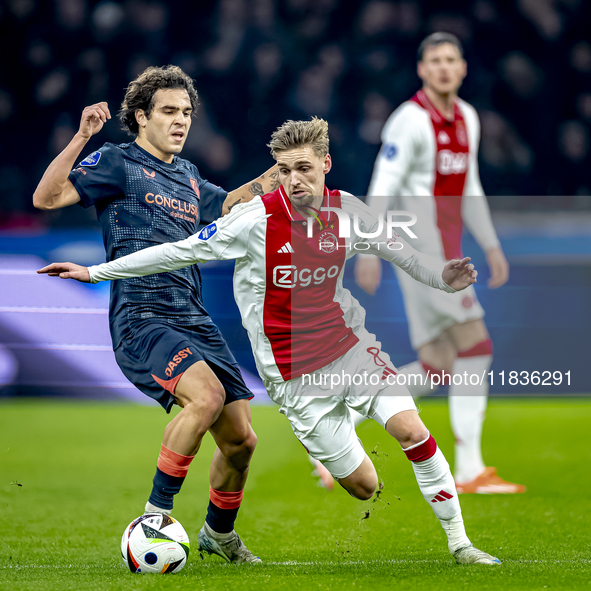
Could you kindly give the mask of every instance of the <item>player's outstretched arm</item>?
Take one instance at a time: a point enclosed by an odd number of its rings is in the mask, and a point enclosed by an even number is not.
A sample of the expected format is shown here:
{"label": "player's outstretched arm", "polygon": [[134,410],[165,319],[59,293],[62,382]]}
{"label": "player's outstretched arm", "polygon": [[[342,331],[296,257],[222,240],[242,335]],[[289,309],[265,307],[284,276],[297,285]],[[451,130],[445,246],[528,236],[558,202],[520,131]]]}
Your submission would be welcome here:
{"label": "player's outstretched arm", "polygon": [[470,257],[466,257],[460,260],[454,259],[446,264],[443,270],[442,277],[445,282],[456,291],[460,291],[473,284],[476,283],[478,272],[474,269],[474,265],[470,263]]}
{"label": "player's outstretched arm", "polygon": [[77,160],[82,150],[90,138],[101,130],[104,124],[111,116],[106,101],[85,108],[82,114],[79,130],[67,146],[53,161],[46,170],[33,195],[33,205],[39,209],[57,209],[76,203],[80,200],[80,196],[68,178],[70,172]]}
{"label": "player's outstretched arm", "polygon": [[[414,279],[432,287],[451,293],[464,289],[476,281],[477,274],[468,257],[458,260],[449,261],[444,266],[443,262],[433,257],[418,251],[399,235],[383,227],[373,211],[369,209],[367,205],[353,197],[344,197],[343,202],[343,207],[349,214],[360,215],[356,222],[363,234],[359,235],[355,231],[355,236],[352,240],[352,255],[361,250],[367,255],[375,255],[392,263],[408,274]],[[357,243],[363,243],[368,248],[358,249]],[[374,236],[381,226],[382,230],[380,236]],[[371,234],[371,239],[361,236]]]}
{"label": "player's outstretched arm", "polygon": [[[237,207],[230,215],[211,224],[189,238],[173,243],[164,243],[143,249],[103,264],[91,266],[87,269],[71,263],[53,264],[38,271],[68,279],[70,271],[81,272],[85,270],[88,274],[88,282],[95,283],[102,281],[124,279],[174,271],[198,263],[202,263],[212,260],[229,260],[242,258],[248,255],[250,229],[267,216],[264,207],[260,202]],[[70,277],[80,280],[83,275]],[[72,269],[59,265],[72,265]]]}
{"label": "player's outstretched arm", "polygon": [[71,263],[52,263],[36,272],[65,279],[72,278],[83,282],[96,283],[102,281],[138,277],[175,270],[216,257],[203,251],[201,258],[195,256],[191,239],[187,239],[174,243],[166,243],[143,249],[115,260],[88,268]]}
{"label": "player's outstretched arm", "polygon": [[369,248],[364,252],[374,254],[394,264],[418,281],[431,287],[451,293],[464,289],[469,285],[476,282],[477,273],[470,263],[471,258],[467,257],[461,260],[452,260],[445,264],[433,257],[416,250],[399,236],[389,240],[385,234],[379,240],[369,242]]}
{"label": "player's outstretched arm", "polygon": [[37,271],[37,273],[57,277],[64,279],[74,279],[80,282],[86,283],[90,283],[90,275],[87,267],[68,262],[63,263],[53,263]]}
{"label": "player's outstretched arm", "polygon": [[234,206],[251,201],[254,197],[264,195],[277,189],[280,185],[279,176],[277,165],[274,165],[262,175],[234,190],[229,192],[223,204],[222,216],[228,214]]}

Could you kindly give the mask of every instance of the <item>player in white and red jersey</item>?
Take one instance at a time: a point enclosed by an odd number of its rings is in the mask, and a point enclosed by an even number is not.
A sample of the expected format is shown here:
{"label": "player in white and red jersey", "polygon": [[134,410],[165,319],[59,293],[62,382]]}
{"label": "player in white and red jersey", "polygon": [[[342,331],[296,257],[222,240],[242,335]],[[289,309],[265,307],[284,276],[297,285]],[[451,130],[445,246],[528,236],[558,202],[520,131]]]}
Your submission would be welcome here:
{"label": "player in white and red jersey", "polygon": [[272,193],[234,208],[230,214],[185,240],[149,248],[90,269],[69,263],[53,263],[39,272],[89,282],[147,275],[171,270],[214,259],[235,259],[234,294],[250,339],[257,367],[269,394],[289,420],[296,435],[312,456],[321,461],[352,497],[370,499],[378,483],[375,469],[356,436],[350,408],[376,420],[399,441],[412,465],[420,488],[447,535],[449,549],[459,564],[500,564],[499,560],[473,547],[466,535],[454,481],[445,458],[418,415],[414,402],[407,389],[395,382],[396,370],[378,343],[364,328],[365,312],[341,283],[346,260],[360,250],[369,250],[402,268],[414,279],[450,293],[467,287],[476,281],[476,273],[466,257],[443,264],[413,249],[377,219],[365,204],[349,194],[328,190],[323,182],[332,165],[328,149],[328,124],[315,118],[307,122],[288,121],[274,133],[270,146],[277,161],[282,186]]}
{"label": "player in white and red jersey", "polygon": [[[489,208],[479,179],[477,158],[480,130],[478,117],[474,108],[456,96],[466,73],[461,44],[455,36],[444,33],[435,33],[424,40],[418,51],[418,74],[424,86],[391,115],[382,132],[383,145],[376,161],[367,201],[373,211],[406,210],[417,215],[413,231],[419,237],[412,243],[416,249],[443,261],[462,257],[461,244],[464,224],[484,251],[491,271],[490,288],[500,287],[508,280],[508,266],[492,223]],[[426,289],[395,269],[403,295],[412,344],[420,360],[407,366],[402,371],[421,376],[417,386],[410,389],[414,396],[429,393],[428,376],[439,374],[442,383],[450,383],[453,374],[486,376],[492,360],[492,344],[483,320],[484,312],[471,286],[460,294],[447,294]],[[488,395],[488,380],[484,379],[481,385],[451,383],[449,391],[450,420],[456,440],[454,472],[458,491],[466,493],[518,493],[526,491],[524,486],[504,481],[496,473],[496,468],[484,466],[481,449],[481,436]],[[381,279],[381,262],[374,257],[359,257],[355,269],[357,283],[370,294],[375,293]]]}

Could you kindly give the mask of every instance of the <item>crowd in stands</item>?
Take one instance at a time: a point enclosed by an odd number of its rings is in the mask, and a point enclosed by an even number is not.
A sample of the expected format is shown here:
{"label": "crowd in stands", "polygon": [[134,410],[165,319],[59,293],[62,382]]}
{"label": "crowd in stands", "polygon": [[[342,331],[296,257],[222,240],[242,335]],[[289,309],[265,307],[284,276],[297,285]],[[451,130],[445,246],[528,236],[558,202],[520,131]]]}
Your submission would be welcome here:
{"label": "crowd in stands", "polygon": [[[42,215],[32,209],[31,196],[47,164],[65,147],[77,129],[82,107],[105,99],[115,115],[128,82],[149,65],[177,64],[195,79],[201,104],[182,155],[196,163],[204,177],[226,188],[235,188],[273,164],[267,145],[272,131],[285,120],[321,116],[329,121],[334,166],[329,178],[330,185],[363,196],[367,189],[383,126],[391,111],[421,86],[416,74],[416,48],[425,35],[438,30],[455,33],[463,42],[469,71],[460,95],[475,106],[481,117],[480,172],[486,194],[500,196],[492,201],[493,208],[520,210],[552,207],[575,210],[591,209],[590,143],[591,109],[591,3],[584,0],[518,0],[509,3],[490,0],[458,0],[448,5],[432,0],[200,0],[196,2],[185,0],[6,0],[0,6],[0,173],[2,226],[42,217],[48,225],[87,224],[93,217],[78,207]],[[114,118],[88,146],[88,153],[106,142],[130,141]]]}

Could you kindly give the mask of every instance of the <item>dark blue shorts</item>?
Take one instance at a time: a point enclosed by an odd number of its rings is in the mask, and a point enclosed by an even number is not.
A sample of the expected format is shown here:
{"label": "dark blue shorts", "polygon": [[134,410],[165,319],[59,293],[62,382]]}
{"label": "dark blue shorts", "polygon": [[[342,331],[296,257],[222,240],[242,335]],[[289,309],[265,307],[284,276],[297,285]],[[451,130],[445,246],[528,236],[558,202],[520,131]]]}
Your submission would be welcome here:
{"label": "dark blue shorts", "polygon": [[142,392],[155,400],[169,413],[175,401],[173,394],[177,383],[182,375],[190,366],[199,361],[204,360],[224,387],[226,395],[225,404],[241,399],[252,399],[253,395],[245,384],[236,361],[220,331],[213,322],[187,327],[182,327],[151,321],[142,324],[135,329],[132,337],[127,337],[115,351],[116,360],[124,375]]}

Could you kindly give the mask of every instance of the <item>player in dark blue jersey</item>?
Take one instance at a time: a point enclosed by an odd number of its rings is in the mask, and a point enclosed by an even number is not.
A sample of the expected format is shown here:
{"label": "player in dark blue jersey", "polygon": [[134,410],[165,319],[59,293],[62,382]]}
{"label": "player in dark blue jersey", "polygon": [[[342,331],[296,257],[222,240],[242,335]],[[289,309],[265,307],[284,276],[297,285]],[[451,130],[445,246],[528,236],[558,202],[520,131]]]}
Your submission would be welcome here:
{"label": "player in dark blue jersey", "polygon": [[[257,438],[251,426],[249,400],[252,396],[244,383],[235,360],[221,334],[203,307],[200,272],[197,265],[174,272],[111,283],[110,328],[117,363],[130,381],[169,411],[174,403],[183,408],[167,426],[146,511],[169,513],[205,432],[210,431],[217,445],[210,471],[210,499],[206,520],[199,537],[204,549],[233,562],[259,562],[246,548],[233,529]],[[111,117],[107,103],[100,103],[84,108],[78,133],[47,169],[33,196],[34,205],[41,209],[55,209],[78,203],[85,207],[96,206],[108,261],[156,244],[181,240],[194,234],[199,223],[211,223],[236,204],[279,187],[278,174],[274,168],[248,184],[230,193],[202,179],[195,165],[178,157],[186,140],[197,105],[197,95],[191,79],[178,67],[148,68],[129,85],[119,115],[123,127],[136,137],[133,143],[117,145],[108,143],[73,167],[86,143]]]}

